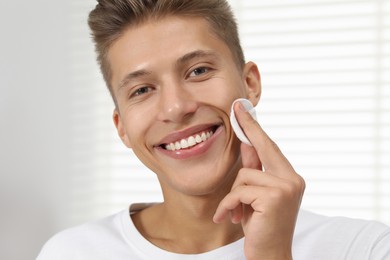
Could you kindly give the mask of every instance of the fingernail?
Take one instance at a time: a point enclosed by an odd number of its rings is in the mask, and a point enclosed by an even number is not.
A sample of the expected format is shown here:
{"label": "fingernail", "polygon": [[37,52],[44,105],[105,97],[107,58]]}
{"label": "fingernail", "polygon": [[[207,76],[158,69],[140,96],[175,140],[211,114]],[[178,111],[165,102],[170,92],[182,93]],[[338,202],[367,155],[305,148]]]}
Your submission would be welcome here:
{"label": "fingernail", "polygon": [[256,120],[256,111],[252,104],[249,100],[245,99],[240,99],[238,103],[239,103],[239,109],[242,111],[248,112],[253,118],[254,119]]}
{"label": "fingernail", "polygon": [[247,99],[238,99],[239,107],[240,110],[248,112],[249,111],[254,108],[253,107],[253,106],[251,102]]}
{"label": "fingernail", "polygon": [[247,110],[244,106],[241,100],[240,102],[239,100],[238,105],[240,110],[246,112],[247,112]]}

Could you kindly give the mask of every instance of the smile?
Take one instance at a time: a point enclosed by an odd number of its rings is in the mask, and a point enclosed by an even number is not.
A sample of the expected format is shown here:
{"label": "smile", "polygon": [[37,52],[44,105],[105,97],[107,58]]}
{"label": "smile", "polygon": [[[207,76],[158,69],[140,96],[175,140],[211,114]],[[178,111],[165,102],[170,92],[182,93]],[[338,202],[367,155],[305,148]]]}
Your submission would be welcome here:
{"label": "smile", "polygon": [[200,133],[181,140],[164,145],[164,148],[169,151],[174,151],[189,148],[194,146],[207,140],[214,134],[214,133],[213,129],[209,131]]}

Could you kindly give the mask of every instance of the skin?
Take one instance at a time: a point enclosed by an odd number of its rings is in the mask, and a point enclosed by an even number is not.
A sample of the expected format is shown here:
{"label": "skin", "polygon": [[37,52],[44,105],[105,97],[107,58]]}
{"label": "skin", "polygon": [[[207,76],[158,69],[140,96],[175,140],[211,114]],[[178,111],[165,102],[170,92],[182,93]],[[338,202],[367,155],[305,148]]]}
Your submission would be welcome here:
{"label": "skin", "polygon": [[[230,106],[235,99],[241,97],[249,99],[254,105],[258,103],[261,91],[260,76],[256,65],[250,62],[240,69],[226,44],[213,34],[206,21],[200,18],[185,18],[170,16],[156,22],[152,20],[128,29],[110,48],[108,58],[113,74],[111,85],[118,105],[113,114],[114,123],[124,144],[133,150],[140,160],[158,176],[165,202],[148,208],[132,216],[133,222],[144,237],[160,248],[177,253],[193,254],[205,252],[223,246],[245,236],[245,254],[248,259],[291,259],[291,247],[296,218],[304,188],[304,181],[294,170],[277,147],[254,120],[239,105],[235,106],[236,116],[253,147],[240,143],[232,131],[229,121]],[[215,132],[210,139],[198,146],[204,148],[191,150],[184,156],[178,151],[166,152],[160,145],[165,142],[193,134],[211,127]],[[155,223],[159,223],[159,228],[155,229]]]}

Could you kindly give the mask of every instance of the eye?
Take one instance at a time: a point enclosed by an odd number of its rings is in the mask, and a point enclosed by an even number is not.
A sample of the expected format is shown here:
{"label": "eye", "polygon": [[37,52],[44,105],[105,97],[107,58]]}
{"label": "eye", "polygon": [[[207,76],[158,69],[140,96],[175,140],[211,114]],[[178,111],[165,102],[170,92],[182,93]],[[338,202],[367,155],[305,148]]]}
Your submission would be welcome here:
{"label": "eye", "polygon": [[206,67],[201,67],[194,69],[189,75],[189,77],[199,76],[208,72],[209,72],[210,69]]}
{"label": "eye", "polygon": [[137,89],[133,92],[132,92],[130,97],[135,97],[143,95],[148,93],[152,90],[151,87],[146,86],[142,86],[144,87],[141,87]]}

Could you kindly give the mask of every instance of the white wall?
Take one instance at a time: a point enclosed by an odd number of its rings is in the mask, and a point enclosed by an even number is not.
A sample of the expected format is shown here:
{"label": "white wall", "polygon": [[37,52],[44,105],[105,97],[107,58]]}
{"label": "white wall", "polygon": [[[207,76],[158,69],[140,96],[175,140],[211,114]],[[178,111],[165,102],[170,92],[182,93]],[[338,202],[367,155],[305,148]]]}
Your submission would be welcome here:
{"label": "white wall", "polygon": [[67,1],[54,0],[18,1],[0,0],[0,169],[0,259],[35,259],[43,243],[55,232],[67,226],[67,218],[68,162],[69,156],[66,148],[69,140],[67,111],[70,81],[68,75],[68,48],[66,28],[67,20]]}

